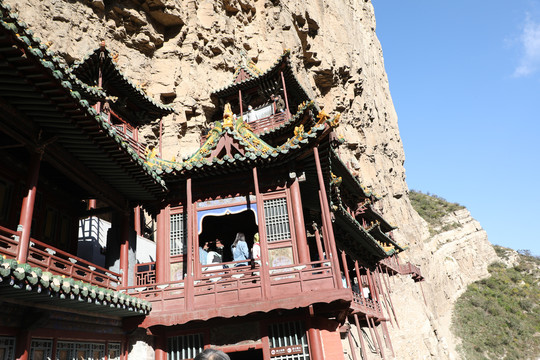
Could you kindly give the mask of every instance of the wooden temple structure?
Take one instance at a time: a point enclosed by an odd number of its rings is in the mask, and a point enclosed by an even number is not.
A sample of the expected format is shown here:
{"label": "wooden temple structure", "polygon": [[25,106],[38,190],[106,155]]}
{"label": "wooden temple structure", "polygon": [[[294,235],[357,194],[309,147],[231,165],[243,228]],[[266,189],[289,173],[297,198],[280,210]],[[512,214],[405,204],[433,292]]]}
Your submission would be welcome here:
{"label": "wooden temple structure", "polygon": [[[154,360],[192,359],[206,347],[216,347],[228,353],[231,359],[298,360],[344,359],[343,341],[361,350],[350,355],[355,360],[373,350],[384,359],[392,351],[387,323],[398,326],[391,299],[389,276],[408,273],[417,281],[423,280],[419,269],[410,263],[400,264],[398,254],[405,250],[392,238],[393,227],[372,206],[379,198],[361,184],[340,158],[338,147],[344,142],[336,133],[340,115],[329,116],[307,95],[294,74],[288,50],[264,73],[252,63],[239,65],[231,84],[211,93],[218,110],[196,153],[181,161],[168,161],[148,152],[138,139],[138,126],[156,122],[174,110],[151,99],[120,72],[114,56],[103,44],[80,62],[68,68],[41,43],[9,7],[0,2],[0,200],[0,359],[126,359],[133,349],[129,336],[137,329],[143,329]],[[77,251],[79,220],[94,216],[105,218],[112,224],[107,236],[105,265],[97,265],[91,256]],[[141,206],[156,218],[155,261],[137,264],[134,236],[141,233]],[[251,254],[237,259],[232,247],[238,234],[243,234]],[[372,347],[363,344],[367,333]],[[353,333],[347,323],[356,325],[357,333]]]}

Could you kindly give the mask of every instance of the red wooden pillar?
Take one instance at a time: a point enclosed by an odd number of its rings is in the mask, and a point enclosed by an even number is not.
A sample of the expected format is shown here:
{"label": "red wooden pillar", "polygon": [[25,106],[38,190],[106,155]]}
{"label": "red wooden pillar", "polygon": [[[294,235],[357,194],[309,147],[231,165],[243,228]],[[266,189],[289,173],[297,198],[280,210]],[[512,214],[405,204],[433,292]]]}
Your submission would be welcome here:
{"label": "red wooden pillar", "polygon": [[352,290],[352,286],[349,274],[349,271],[346,256],[345,250],[344,252],[342,249],[341,254],[342,266],[343,266],[345,278],[346,279],[347,287]]}
{"label": "red wooden pillar", "polygon": [[194,229],[195,218],[192,194],[192,179],[188,178],[186,181],[186,200],[187,222],[187,239],[186,243],[187,245],[186,254],[187,262],[185,283],[186,295],[186,308],[189,310],[193,309],[194,303],[194,253],[193,249],[196,245],[196,237]]}
{"label": "red wooden pillar", "polygon": [[380,337],[374,322],[373,318],[368,318],[368,321],[371,320],[374,333],[375,333],[376,339],[379,346],[380,354],[383,360],[386,359],[385,356],[385,355],[382,342],[381,343]]}
{"label": "red wooden pillar", "polygon": [[289,107],[288,98],[286,89],[286,85],[283,73],[283,71],[281,71],[281,76],[283,88],[285,100],[287,111],[288,118],[292,117],[291,116],[291,115]]}
{"label": "red wooden pillar", "polygon": [[349,344],[352,354],[353,360],[357,360],[355,348],[354,343],[352,337],[350,333],[350,328],[347,332],[347,336]]}
{"label": "red wooden pillar", "polygon": [[157,216],[156,260],[156,283],[164,283],[168,282],[170,277],[169,254],[169,235],[168,230],[169,212],[169,208],[167,207],[162,209]]}
{"label": "red wooden pillar", "polygon": [[252,171],[253,173],[254,186],[256,198],[257,210],[258,226],[261,250],[261,268],[260,270],[261,284],[263,292],[263,299],[268,299],[271,295],[269,271],[268,272],[269,267],[268,248],[266,238],[266,228],[264,220],[264,202],[261,194],[260,194],[257,169],[255,166]]}
{"label": "red wooden pillar", "polygon": [[299,259],[299,263],[307,263],[311,261],[307,241],[305,225],[304,221],[302,205],[300,189],[298,178],[295,176],[292,183],[290,187],[291,193],[291,199],[293,211],[293,215],[295,230],[298,253]]}
{"label": "red wooden pillar", "polygon": [[141,208],[140,206],[136,206],[134,209],[134,228],[137,235],[142,236],[141,221]]}
{"label": "red wooden pillar", "polygon": [[362,359],[367,359],[366,349],[365,346],[362,331],[359,321],[358,315],[356,314],[353,315],[357,329],[357,332],[358,334],[361,347]]}
{"label": "red wooden pillar", "polygon": [[129,214],[121,214],[121,234],[120,257],[120,267],[122,275],[122,286],[125,287],[129,286],[129,235],[130,231],[129,226],[129,221],[130,219]]}
{"label": "red wooden pillar", "polygon": [[155,337],[155,360],[167,360],[167,340],[165,335],[163,334],[159,334],[159,335]]}
{"label": "red wooden pillar", "polygon": [[242,95],[241,90],[239,90],[239,102],[240,112],[240,116],[241,116],[243,121],[245,121],[245,119],[243,119],[243,112]]}
{"label": "red wooden pillar", "polygon": [[19,332],[16,337],[15,360],[30,360],[29,356],[31,344],[31,336],[28,330],[24,329]]}
{"label": "red wooden pillar", "polygon": [[338,288],[342,288],[341,280],[339,272],[339,268],[338,255],[334,237],[329,206],[327,197],[325,187],[319,155],[317,147],[314,147],[313,150],[317,172],[320,191],[319,192],[320,199],[323,206],[322,210],[323,216],[322,216],[324,224],[327,230],[328,238],[328,242],[329,246],[327,250],[327,254],[332,263],[334,267],[334,278]]}
{"label": "red wooden pillar", "polygon": [[27,186],[26,194],[23,199],[19,223],[18,229],[21,233],[18,250],[17,260],[21,263],[25,263],[27,260],[29,246],[30,242],[31,228],[34,206],[37,190],[37,186],[42,153],[33,153],[31,159],[28,171]]}
{"label": "red wooden pillar", "polygon": [[385,341],[386,346],[391,350],[393,358],[394,357],[395,357],[394,349],[393,348],[390,337],[387,325],[385,321],[382,321],[381,324]]}
{"label": "red wooden pillar", "polygon": [[310,351],[310,359],[315,360],[324,360],[324,352],[321,339],[320,330],[314,326],[314,321],[311,317],[308,321],[309,330],[308,328],[308,339]]}

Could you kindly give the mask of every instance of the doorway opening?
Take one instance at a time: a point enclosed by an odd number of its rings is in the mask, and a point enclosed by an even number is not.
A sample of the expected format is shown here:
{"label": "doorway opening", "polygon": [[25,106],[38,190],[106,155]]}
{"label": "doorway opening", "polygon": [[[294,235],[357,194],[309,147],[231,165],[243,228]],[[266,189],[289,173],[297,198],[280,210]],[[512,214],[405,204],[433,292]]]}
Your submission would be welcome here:
{"label": "doorway opening", "polygon": [[233,260],[231,248],[237,233],[244,233],[248,248],[251,249],[253,245],[253,235],[258,232],[258,227],[256,223],[254,211],[246,210],[236,214],[214,215],[205,216],[201,227],[202,231],[199,235],[199,246],[203,246],[207,241],[209,245],[209,251],[215,251],[220,252],[220,249],[216,249],[216,240],[220,240],[224,247],[221,251],[222,262],[227,262]]}

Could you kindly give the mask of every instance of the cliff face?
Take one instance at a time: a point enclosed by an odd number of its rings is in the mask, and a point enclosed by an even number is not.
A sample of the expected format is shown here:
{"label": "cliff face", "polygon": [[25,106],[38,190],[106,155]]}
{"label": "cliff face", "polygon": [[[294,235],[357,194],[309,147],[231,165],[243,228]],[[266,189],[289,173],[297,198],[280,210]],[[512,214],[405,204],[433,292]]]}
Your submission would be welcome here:
{"label": "cliff face", "polygon": [[[209,98],[210,92],[229,83],[233,72],[244,54],[264,71],[286,49],[291,49],[293,61],[299,78],[304,87],[328,113],[342,112],[342,123],[338,131],[347,141],[341,155],[360,176],[364,184],[384,198],[377,205],[388,220],[399,227],[395,234],[397,242],[411,246],[403,257],[421,266],[426,281],[423,285],[427,306],[424,302],[419,285],[406,278],[394,280],[392,297],[401,326],[390,329],[397,359],[435,358],[440,359],[457,357],[448,327],[453,302],[468,283],[487,275],[486,265],[495,255],[489,244],[485,233],[465,210],[451,215],[463,226],[430,238],[427,226],[410,205],[403,164],[405,158],[385,71],[381,47],[376,35],[374,10],[370,0],[303,0],[291,1],[269,0],[79,0],[5,0],[44,42],[49,41],[51,50],[58,52],[69,61],[78,60],[98,46],[101,40],[105,40],[109,49],[119,54],[119,65],[130,78],[153,97],[173,104],[178,113],[164,118],[163,156],[167,159],[189,155],[198,147],[200,133],[216,108]],[[145,128],[143,133],[148,143],[157,144],[158,127]]]}

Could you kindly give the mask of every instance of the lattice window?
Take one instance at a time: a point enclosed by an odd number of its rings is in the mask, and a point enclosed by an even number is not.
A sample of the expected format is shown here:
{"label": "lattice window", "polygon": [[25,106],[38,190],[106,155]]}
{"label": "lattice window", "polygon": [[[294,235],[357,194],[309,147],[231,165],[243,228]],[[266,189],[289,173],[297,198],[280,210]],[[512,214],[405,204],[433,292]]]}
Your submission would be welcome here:
{"label": "lattice window", "polygon": [[279,199],[264,200],[264,205],[266,228],[266,235],[268,243],[269,242],[290,239],[291,235],[290,231],[287,204],[286,198],[277,198]]}
{"label": "lattice window", "polygon": [[57,344],[57,359],[62,360],[84,359],[85,360],[105,360],[105,344],[97,343],[70,342],[64,341],[59,341]]}
{"label": "lattice window", "polygon": [[297,354],[285,354],[272,357],[272,360],[309,360],[309,348],[305,331],[303,325],[299,320],[295,322],[291,322],[277,323],[269,325],[269,337],[270,349],[275,348],[279,348],[287,346],[299,345],[303,348],[303,353]]}
{"label": "lattice window", "polygon": [[52,340],[36,339],[32,339],[30,353],[30,360],[48,360],[52,358]]}
{"label": "lattice window", "polygon": [[187,223],[185,220],[185,215],[181,213],[176,214],[170,214],[170,256],[179,255],[183,255],[186,244],[186,227]]}
{"label": "lattice window", "polygon": [[108,354],[109,352],[108,360],[120,360],[121,343],[109,343],[108,346]]}
{"label": "lattice window", "polygon": [[203,334],[192,334],[188,335],[185,335],[173,337],[168,338],[168,360],[181,360],[192,359],[198,354],[203,351],[204,344],[203,343]]}
{"label": "lattice window", "polygon": [[14,354],[15,344],[15,338],[13,337],[4,337],[0,336],[0,360],[11,360],[15,358]]}

